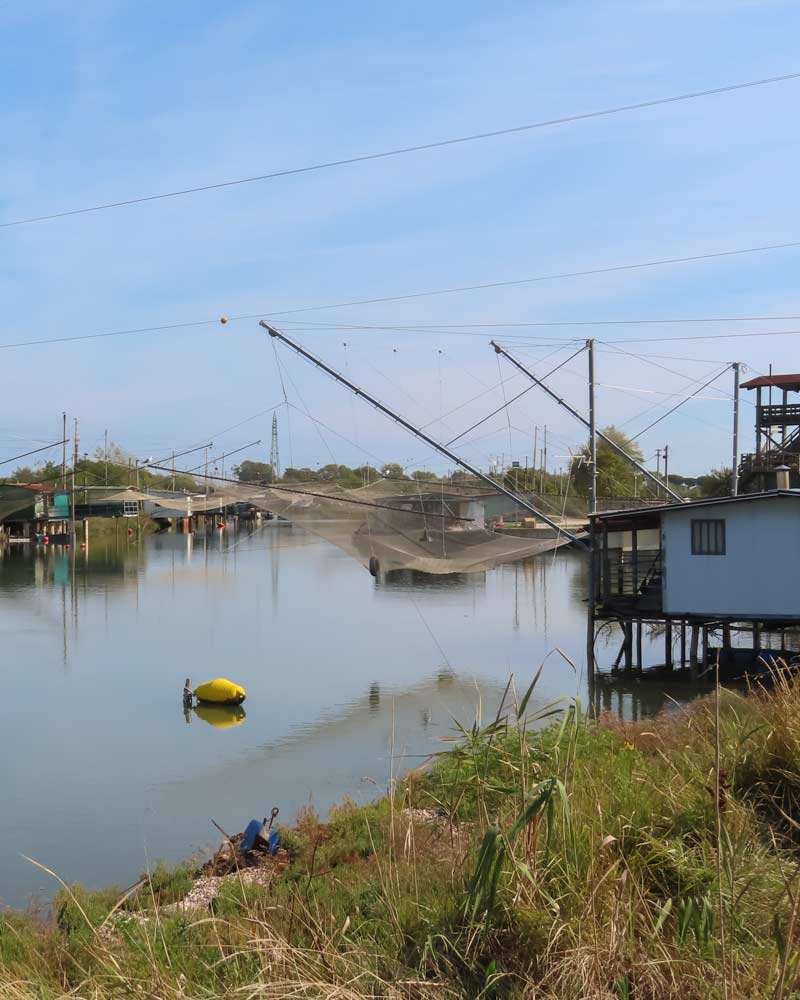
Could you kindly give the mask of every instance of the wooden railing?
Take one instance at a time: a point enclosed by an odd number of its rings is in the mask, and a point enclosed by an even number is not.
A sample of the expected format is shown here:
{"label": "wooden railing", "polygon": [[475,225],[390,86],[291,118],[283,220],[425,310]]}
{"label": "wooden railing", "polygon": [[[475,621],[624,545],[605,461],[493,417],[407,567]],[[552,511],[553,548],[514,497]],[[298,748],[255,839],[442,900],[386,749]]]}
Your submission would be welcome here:
{"label": "wooden railing", "polygon": [[635,555],[633,551],[614,548],[599,553],[600,573],[598,596],[601,604],[607,608],[619,607],[656,609],[661,604],[661,587],[662,555],[660,550],[639,550]]}
{"label": "wooden railing", "polygon": [[795,472],[800,471],[800,457],[799,453],[783,450],[769,450],[756,454],[752,453],[742,455],[739,470],[740,476],[756,472],[769,472],[780,466],[785,465]]}
{"label": "wooden railing", "polygon": [[760,427],[795,426],[800,424],[800,404],[763,405],[757,408],[757,422]]}

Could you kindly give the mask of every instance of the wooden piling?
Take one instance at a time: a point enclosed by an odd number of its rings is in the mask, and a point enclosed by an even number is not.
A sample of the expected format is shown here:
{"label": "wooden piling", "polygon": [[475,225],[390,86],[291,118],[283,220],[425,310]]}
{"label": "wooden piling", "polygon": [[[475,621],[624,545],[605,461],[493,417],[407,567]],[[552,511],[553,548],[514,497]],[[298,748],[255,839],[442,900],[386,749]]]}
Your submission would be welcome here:
{"label": "wooden piling", "polygon": [[637,618],[636,625],[636,665],[637,671],[641,673],[643,666],[642,639],[642,620]]}
{"label": "wooden piling", "polygon": [[690,664],[695,667],[698,663],[698,652],[700,628],[697,624],[692,624],[691,627],[690,652]]}
{"label": "wooden piling", "polygon": [[624,658],[625,662],[625,671],[630,672],[633,667],[633,622],[629,620],[623,623],[625,650]]}
{"label": "wooden piling", "polygon": [[672,632],[672,622],[668,618],[665,623],[665,668],[670,671],[673,669],[673,664],[672,643],[673,639]]}

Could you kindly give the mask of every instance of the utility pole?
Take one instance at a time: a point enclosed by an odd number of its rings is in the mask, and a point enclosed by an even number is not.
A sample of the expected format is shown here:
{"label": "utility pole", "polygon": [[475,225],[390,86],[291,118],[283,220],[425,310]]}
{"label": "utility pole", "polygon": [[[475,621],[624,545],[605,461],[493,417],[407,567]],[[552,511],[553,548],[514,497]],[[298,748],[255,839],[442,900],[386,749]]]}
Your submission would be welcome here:
{"label": "utility pole", "polygon": [[[596,568],[595,523],[590,521],[589,535],[590,539],[586,658],[588,680],[592,699],[595,669],[595,658],[594,653],[595,637]],[[595,390],[594,339],[588,339],[586,345],[588,353],[590,457],[590,514],[596,513],[597,507],[597,446]]]}
{"label": "utility pole", "polygon": [[545,423],[543,434],[542,470],[541,475],[541,480],[540,493],[544,495],[546,482],[547,456],[547,426]]}
{"label": "utility pole", "polygon": [[657,467],[656,471],[657,479],[656,496],[660,497],[661,493],[659,488],[661,481],[660,468],[661,450],[659,447],[656,451],[656,455]]}
{"label": "utility pole", "polygon": [[106,428],[104,431],[104,452],[105,474],[105,485],[108,485],[108,431]]}
{"label": "utility pole", "polygon": [[66,430],[67,418],[65,410],[62,414],[62,489],[66,491],[67,449],[67,435]]}
{"label": "utility pole", "polygon": [[533,454],[532,463],[534,472],[531,486],[532,492],[535,492],[536,487],[535,478],[536,478],[535,474],[537,466],[537,453],[538,431],[538,426],[534,426],[533,447]]}
{"label": "utility pole", "polygon": [[665,445],[663,450],[664,458],[664,479],[665,487],[669,486],[668,463],[668,458],[669,450],[668,445]]}
{"label": "utility pole", "polygon": [[[494,341],[490,341],[490,345],[497,354],[501,354],[563,408],[586,427],[591,428],[590,421],[549,387],[542,378],[538,377],[529,369]],[[596,437],[603,441],[608,447],[638,469],[645,477],[659,487],[663,485],[656,475],[635,459],[611,438],[600,430],[595,430]],[[685,498],[670,488],[666,491],[678,502],[684,502]]]}
{"label": "utility pole", "polygon": [[70,542],[73,552],[73,559],[76,542],[76,519],[75,515],[76,499],[76,473],[79,454],[79,443],[78,420],[76,416],[74,419],[74,445],[73,460],[71,478],[71,512],[72,514],[70,528]]}
{"label": "utility pole", "polygon": [[277,414],[273,412],[272,423],[272,434],[270,454],[270,462],[273,474],[273,480],[280,479],[280,461],[279,450],[278,431]]}
{"label": "utility pole", "polygon": [[731,475],[731,493],[733,497],[738,495],[739,434],[739,399],[740,363],[736,362],[732,365],[734,372],[734,397],[733,420],[733,449]]}
{"label": "utility pole", "polygon": [[587,340],[589,385],[589,419],[590,441],[590,513],[595,513],[597,509],[597,444],[595,398],[594,339]]}

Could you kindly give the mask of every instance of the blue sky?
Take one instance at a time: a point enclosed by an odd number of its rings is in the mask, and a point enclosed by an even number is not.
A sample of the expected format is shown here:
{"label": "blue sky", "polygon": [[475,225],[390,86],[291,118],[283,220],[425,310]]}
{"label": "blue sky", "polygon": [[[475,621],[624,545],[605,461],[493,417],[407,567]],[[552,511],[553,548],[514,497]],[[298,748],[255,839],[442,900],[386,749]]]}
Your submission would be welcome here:
{"label": "blue sky", "polygon": [[[0,459],[59,436],[61,410],[78,416],[85,450],[101,445],[104,433],[141,457],[213,439],[220,452],[258,437],[269,447],[269,414],[220,432],[283,400],[272,347],[253,320],[58,345],[1,350],[4,343],[283,310],[800,239],[796,190],[800,80],[482,142],[0,231],[0,294],[4,303],[0,345]],[[0,3],[2,173],[0,222],[63,210],[796,71],[800,7],[770,0],[655,0],[637,3],[305,3]],[[795,336],[664,342],[669,337],[800,329],[800,321],[592,327],[433,329],[440,325],[720,316],[800,315],[796,281],[800,249],[287,316],[284,329],[439,437],[450,438],[502,402],[501,373],[509,396],[525,384],[498,363],[487,342],[495,334],[543,373],[568,356],[573,339],[638,342],[598,346],[599,419],[635,433],[730,360],[741,360],[755,372],[799,370]],[[291,411],[279,410],[283,465],[391,460],[440,471],[441,460],[296,358],[283,353]],[[729,462],[731,403],[726,398],[694,400],[640,439],[646,455],[669,443],[672,468],[692,474]],[[491,455],[530,457],[532,428],[548,424],[552,467],[585,437],[573,421],[535,390],[503,414],[466,439],[463,455],[485,465]],[[586,409],[584,354],[553,379],[559,393]],[[743,447],[752,441],[752,406],[743,404]],[[426,331],[346,329],[342,326],[427,327]],[[730,373],[717,384],[729,393]]]}

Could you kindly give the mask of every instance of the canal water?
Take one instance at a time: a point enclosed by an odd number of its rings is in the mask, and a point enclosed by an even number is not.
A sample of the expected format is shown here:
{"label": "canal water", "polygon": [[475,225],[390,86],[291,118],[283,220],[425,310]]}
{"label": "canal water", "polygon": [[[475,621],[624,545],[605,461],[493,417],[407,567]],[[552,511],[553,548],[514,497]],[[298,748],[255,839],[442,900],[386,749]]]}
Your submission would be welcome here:
{"label": "canal water", "polygon": [[[432,577],[404,571],[377,581],[347,555],[305,531],[270,521],[259,530],[189,536],[162,534],[137,541],[121,531],[71,558],[64,550],[18,545],[0,552],[0,748],[0,905],[21,906],[49,897],[58,885],[23,857],[34,858],[71,883],[128,885],[156,861],[176,862],[219,841],[211,819],[232,832],[280,807],[280,821],[291,823],[297,809],[311,802],[321,814],[345,796],[365,802],[385,790],[394,776],[442,748],[461,722],[492,718],[511,675],[515,689],[524,692],[540,663],[546,663],[536,695],[540,703],[552,698],[585,696],[585,560],[565,550],[485,573]],[[184,715],[180,696],[187,676],[194,683],[224,675],[248,689],[244,713],[201,709]],[[664,694],[645,684],[605,694],[613,710],[645,714],[664,705]],[[614,649],[600,638],[598,655],[613,660]]]}

